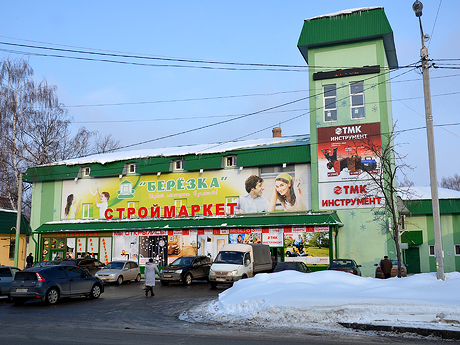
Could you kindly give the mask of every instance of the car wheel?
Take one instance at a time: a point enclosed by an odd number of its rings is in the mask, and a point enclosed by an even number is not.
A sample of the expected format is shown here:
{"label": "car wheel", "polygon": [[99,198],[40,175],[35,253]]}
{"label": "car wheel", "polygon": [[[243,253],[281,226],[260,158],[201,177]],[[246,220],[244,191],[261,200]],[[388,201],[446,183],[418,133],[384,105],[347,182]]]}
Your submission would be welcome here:
{"label": "car wheel", "polygon": [[101,293],[101,289],[100,285],[96,284],[94,284],[90,292],[90,298],[92,299],[96,299],[100,297]]}
{"label": "car wheel", "polygon": [[189,273],[187,273],[184,279],[184,285],[191,285],[192,281],[192,275]]}
{"label": "car wheel", "polygon": [[45,296],[45,303],[48,304],[52,305],[56,304],[59,298],[59,293],[57,289],[56,288],[52,288],[48,290]]}
{"label": "car wheel", "polygon": [[142,275],[138,274],[135,279],[136,282],[139,282],[141,280],[141,276]]}
{"label": "car wheel", "polygon": [[117,279],[117,284],[120,285],[123,283],[123,276],[120,275]]}
{"label": "car wheel", "polygon": [[15,305],[23,305],[26,301],[26,299],[24,298],[13,298],[12,300]]}
{"label": "car wheel", "polygon": [[169,285],[169,282],[167,281],[162,280],[160,281],[161,285],[165,286]]}

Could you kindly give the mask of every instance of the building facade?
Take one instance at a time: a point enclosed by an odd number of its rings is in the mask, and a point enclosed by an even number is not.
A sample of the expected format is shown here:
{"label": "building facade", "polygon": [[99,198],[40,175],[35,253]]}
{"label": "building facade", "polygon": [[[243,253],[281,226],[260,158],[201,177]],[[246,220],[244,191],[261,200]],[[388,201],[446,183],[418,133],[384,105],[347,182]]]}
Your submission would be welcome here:
{"label": "building facade", "polygon": [[[0,265],[7,266],[15,266],[16,235],[17,215],[17,211],[4,209],[0,209]],[[29,241],[29,237],[32,233],[28,219],[22,215],[21,215],[19,243],[18,250],[18,268],[23,269],[25,266],[25,260],[27,255]]]}

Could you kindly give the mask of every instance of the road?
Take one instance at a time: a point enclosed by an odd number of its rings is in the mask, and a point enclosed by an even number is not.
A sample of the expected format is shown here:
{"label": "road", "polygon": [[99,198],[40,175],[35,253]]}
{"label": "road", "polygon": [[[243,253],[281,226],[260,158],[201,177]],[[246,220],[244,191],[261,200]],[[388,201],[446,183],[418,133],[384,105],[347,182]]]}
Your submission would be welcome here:
{"label": "road", "polygon": [[258,344],[396,344],[431,344],[446,341],[416,337],[405,337],[389,333],[378,334],[353,331],[339,332],[327,332],[315,330],[255,329],[250,326],[232,326],[224,324],[193,323],[181,321],[178,315],[195,306],[217,298],[219,293],[227,287],[220,287],[211,290],[208,283],[195,281],[190,287],[173,284],[166,286],[156,285],[154,297],[145,297],[141,283],[130,282],[120,286],[106,285],[105,291],[99,299],[75,298],[63,300],[52,306],[43,305],[40,301],[32,301],[18,307],[4,299],[0,301],[0,324],[2,331],[0,343],[17,345],[34,344],[60,345],[64,343],[79,344],[178,344],[199,345],[217,344],[221,345]]}

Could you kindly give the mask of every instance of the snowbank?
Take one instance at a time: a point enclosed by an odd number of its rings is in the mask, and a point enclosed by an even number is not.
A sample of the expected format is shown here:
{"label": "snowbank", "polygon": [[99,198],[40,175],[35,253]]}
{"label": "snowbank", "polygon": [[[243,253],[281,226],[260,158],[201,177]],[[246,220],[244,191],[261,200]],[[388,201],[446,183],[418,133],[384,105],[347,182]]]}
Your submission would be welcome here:
{"label": "snowbank", "polygon": [[253,278],[239,281],[219,295],[219,300],[204,304],[181,315],[182,320],[201,322],[210,322],[257,325],[267,327],[330,328],[340,322],[416,327],[460,330],[460,295],[457,291],[460,285],[460,272],[447,273],[445,281],[436,280],[436,273],[419,274],[405,278],[378,279],[358,276],[343,272],[331,271],[324,271],[307,274],[294,271],[284,271],[279,273],[259,274]]}

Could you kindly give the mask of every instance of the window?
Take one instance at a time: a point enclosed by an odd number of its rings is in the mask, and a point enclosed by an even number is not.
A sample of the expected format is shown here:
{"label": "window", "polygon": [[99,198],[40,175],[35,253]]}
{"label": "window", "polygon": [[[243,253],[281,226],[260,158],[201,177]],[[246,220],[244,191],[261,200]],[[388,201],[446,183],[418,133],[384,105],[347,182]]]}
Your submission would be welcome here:
{"label": "window", "polygon": [[9,254],[9,260],[14,260],[15,252],[15,239],[10,239]]}
{"label": "window", "polygon": [[82,207],[82,218],[86,219],[90,218],[90,209],[92,204],[83,204]]}
{"label": "window", "polygon": [[429,245],[429,256],[435,256],[435,246],[433,245]]}
{"label": "window", "polygon": [[90,169],[91,171],[90,167],[84,167],[83,170],[83,175],[87,177],[90,176]]}
{"label": "window", "polygon": [[236,165],[236,158],[238,157],[234,156],[228,156],[226,157],[225,158],[225,166],[228,167],[235,167]]}
{"label": "window", "polygon": [[460,255],[460,244],[456,244],[455,247],[455,255],[458,256]]}
{"label": "window", "polygon": [[183,160],[175,160],[177,161],[173,161],[173,170],[178,171],[179,171],[183,170],[184,162]]}
{"label": "window", "polygon": [[365,118],[364,99],[364,82],[360,81],[361,82],[350,83],[350,94],[351,100],[350,104],[351,104],[352,119]]}
{"label": "window", "polygon": [[323,85],[324,99],[324,121],[326,122],[337,121],[337,104],[336,89],[336,85],[325,85],[324,87]]}
{"label": "window", "polygon": [[128,173],[136,173],[136,164],[132,163],[134,164],[129,164],[128,169]]}
{"label": "window", "polygon": [[278,174],[282,172],[295,174],[295,165],[293,164],[287,164],[284,168],[282,165],[278,166],[273,166],[261,167],[259,171],[259,176],[262,178],[271,178],[271,177],[275,178]]}

